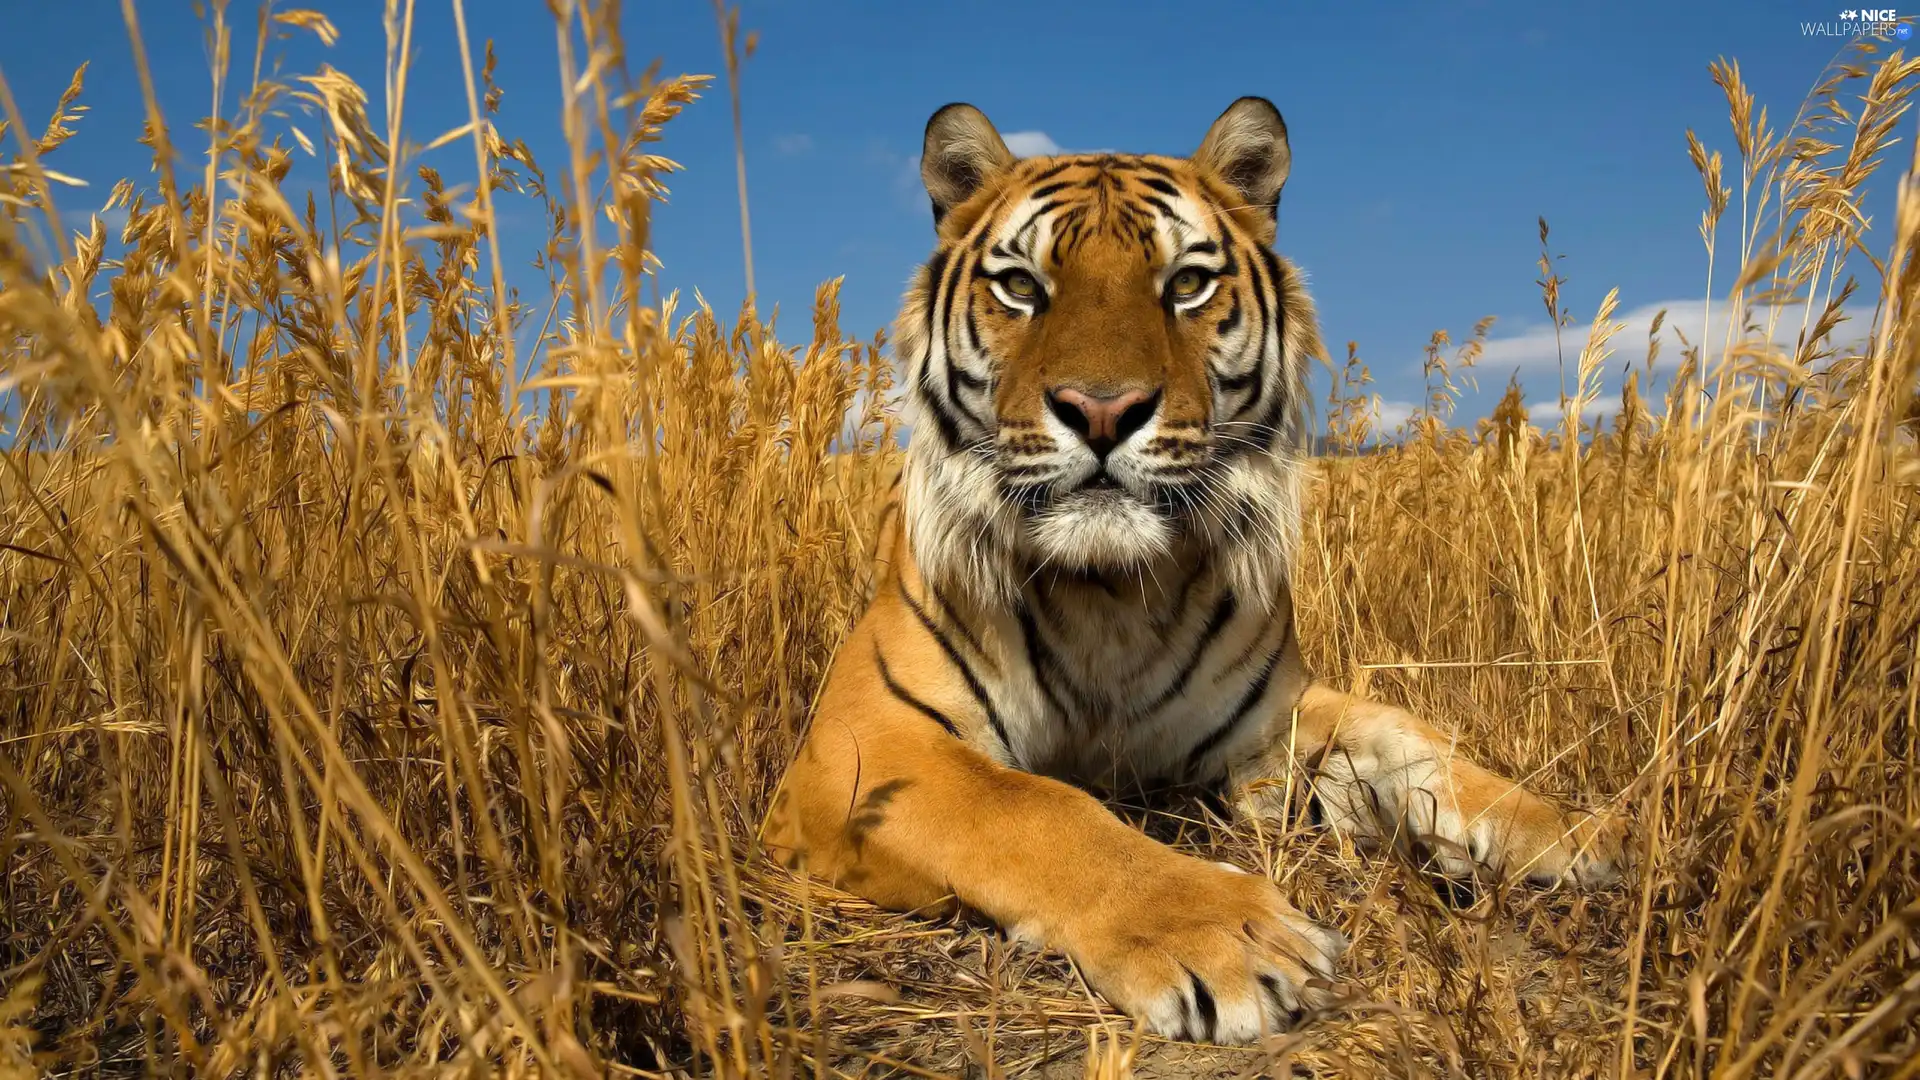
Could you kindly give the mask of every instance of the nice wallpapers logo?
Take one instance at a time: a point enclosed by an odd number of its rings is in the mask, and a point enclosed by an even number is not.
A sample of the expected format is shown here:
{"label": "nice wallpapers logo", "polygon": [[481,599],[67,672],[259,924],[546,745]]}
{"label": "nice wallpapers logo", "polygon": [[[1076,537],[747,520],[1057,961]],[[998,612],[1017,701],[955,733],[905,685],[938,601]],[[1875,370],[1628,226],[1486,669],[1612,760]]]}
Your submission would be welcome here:
{"label": "nice wallpapers logo", "polygon": [[1803,36],[1816,37],[1854,38],[1872,36],[1895,41],[1907,41],[1913,32],[1912,23],[1901,21],[1895,9],[1847,9],[1840,12],[1837,20],[1825,22],[1804,22],[1800,24]]}

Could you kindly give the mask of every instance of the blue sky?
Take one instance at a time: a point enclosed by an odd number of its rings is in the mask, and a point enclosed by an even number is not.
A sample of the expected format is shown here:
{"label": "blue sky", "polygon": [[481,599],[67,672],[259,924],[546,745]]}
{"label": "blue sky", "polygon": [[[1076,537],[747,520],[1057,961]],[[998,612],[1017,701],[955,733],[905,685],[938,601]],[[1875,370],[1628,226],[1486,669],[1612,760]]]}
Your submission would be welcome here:
{"label": "blue sky", "polygon": [[[1420,350],[1435,328],[1464,335],[1482,315],[1500,317],[1467,416],[1483,414],[1516,370],[1534,402],[1553,402],[1559,384],[1536,282],[1537,217],[1549,219],[1572,314],[1584,324],[1608,287],[1619,286],[1630,323],[1622,360],[1643,355],[1645,319],[1660,305],[1695,314],[1706,291],[1701,182],[1686,158],[1685,129],[1733,156],[1725,106],[1706,65],[1730,56],[1774,116],[1790,115],[1841,42],[1803,33],[1802,23],[1837,19],[1833,3],[1566,4],[1485,2],[1354,5],[1284,3],[1014,5],[745,0],[741,22],[761,36],[742,83],[756,270],[763,306],[778,302],[787,338],[805,332],[814,287],[844,274],[844,327],[863,340],[890,320],[905,279],[930,248],[930,218],[913,166],[926,116],[950,100],[979,104],[1019,149],[1111,149],[1189,153],[1219,110],[1243,93],[1270,97],[1288,119],[1295,165],[1282,202],[1279,248],[1308,270],[1332,353],[1357,340],[1390,418],[1421,397]],[[93,184],[63,197],[62,212],[84,211],[124,176],[146,184],[144,151],[134,145],[141,105],[117,2],[7,0],[0,64],[32,126],[42,123],[74,65],[90,59],[87,122],[51,164]],[[732,136],[723,78],[670,128],[662,152],[686,165],[655,225],[666,287],[696,288],[729,318],[744,296]],[[473,42],[497,41],[505,135],[523,138],[551,171],[561,166],[554,28],[542,2],[468,0]],[[208,108],[204,27],[185,0],[142,0],[139,9],[163,104],[184,147],[200,138],[186,125]],[[421,144],[467,120],[450,4],[419,0],[408,127]],[[625,37],[638,65],[657,55],[668,72],[723,73],[714,10],[703,0],[627,3]],[[289,73],[332,62],[369,89],[377,116],[385,41],[377,0],[315,1],[343,32],[331,50],[299,38],[281,47]],[[433,158],[454,184],[471,180],[472,152],[463,142]],[[243,72],[253,45],[251,5],[235,3],[235,53]],[[1896,162],[1877,181],[1869,212],[1889,218]],[[532,235],[521,239],[511,276],[534,288]]]}

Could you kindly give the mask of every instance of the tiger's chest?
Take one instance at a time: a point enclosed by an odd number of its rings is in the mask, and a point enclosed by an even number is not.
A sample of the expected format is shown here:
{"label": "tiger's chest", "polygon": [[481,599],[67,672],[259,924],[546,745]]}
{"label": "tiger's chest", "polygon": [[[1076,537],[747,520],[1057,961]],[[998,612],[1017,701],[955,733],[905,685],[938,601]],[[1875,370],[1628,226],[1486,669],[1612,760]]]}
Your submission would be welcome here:
{"label": "tiger's chest", "polygon": [[1289,605],[1247,603],[1235,596],[1206,564],[1157,575],[1123,578],[1035,575],[1011,609],[991,620],[992,675],[985,679],[1009,764],[1101,789],[1115,790],[1217,780],[1234,757],[1258,750],[1299,690]]}

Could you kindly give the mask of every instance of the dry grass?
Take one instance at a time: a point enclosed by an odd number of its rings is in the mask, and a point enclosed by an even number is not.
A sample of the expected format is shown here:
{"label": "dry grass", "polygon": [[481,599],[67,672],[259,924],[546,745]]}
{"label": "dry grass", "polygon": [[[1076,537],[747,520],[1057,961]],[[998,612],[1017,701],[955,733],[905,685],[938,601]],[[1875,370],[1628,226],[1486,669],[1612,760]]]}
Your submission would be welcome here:
{"label": "dry grass", "polygon": [[[700,83],[628,78],[607,6],[573,8],[560,66],[569,161],[550,176],[490,121],[489,63],[467,73],[476,175],[455,189],[407,164],[400,62],[385,117],[337,72],[281,85],[228,71],[225,24],[215,73],[235,108],[206,155],[174,153],[155,113],[156,190],[114,192],[131,217],[113,260],[101,225],[67,236],[56,148],[75,128],[71,97],[37,138],[0,93],[12,139],[0,192],[0,382],[13,396],[0,472],[0,889],[0,1071],[63,1075],[537,1073],[1224,1075],[1787,1077],[1920,1076],[1920,746],[1920,473],[1913,447],[1920,331],[1920,192],[1874,232],[1886,272],[1856,292],[1839,267],[1861,238],[1863,190],[1905,114],[1915,63],[1857,52],[1777,131],[1722,67],[1737,134],[1737,179],[1698,144],[1711,289],[1748,330],[1685,358],[1664,403],[1637,400],[1601,428],[1535,428],[1513,396],[1475,432],[1445,424],[1473,344],[1432,351],[1433,405],[1398,450],[1320,463],[1299,582],[1311,659],[1323,672],[1452,723],[1476,755],[1553,791],[1621,799],[1638,821],[1632,886],[1592,897],[1505,890],[1451,907],[1415,873],[1308,830],[1257,836],[1190,802],[1130,810],[1157,833],[1269,869],[1310,912],[1352,936],[1350,1006],[1262,1050],[1189,1049],[1133,1037],[1058,958],[1016,950],[974,921],[927,922],[811,890],[753,858],[753,827],[837,641],[859,609],[875,500],[893,460],[880,353],[843,338],[823,287],[806,348],[783,347],[749,310],[734,328],[645,301],[647,218],[667,163],[651,144]],[[508,295],[490,221],[505,200],[530,200],[553,221],[551,298]],[[314,202],[283,186],[291,155],[273,109],[303,95],[329,119],[315,146],[330,174]],[[1336,444],[1360,440],[1361,365],[1344,370],[1327,413]],[[1586,395],[1615,363],[1592,347],[1568,361]],[[388,20],[397,47],[411,34],[410,1]],[[1840,302],[1875,315],[1835,329]]]}

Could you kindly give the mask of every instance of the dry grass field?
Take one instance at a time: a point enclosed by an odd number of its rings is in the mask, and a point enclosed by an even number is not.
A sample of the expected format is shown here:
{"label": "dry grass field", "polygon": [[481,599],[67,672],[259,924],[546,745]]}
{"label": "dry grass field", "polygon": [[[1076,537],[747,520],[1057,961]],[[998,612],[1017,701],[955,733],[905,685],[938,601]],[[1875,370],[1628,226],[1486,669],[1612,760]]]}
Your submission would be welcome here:
{"label": "dry grass field", "polygon": [[[1316,458],[1298,585],[1310,661],[1327,675],[1450,724],[1477,758],[1556,794],[1609,799],[1632,815],[1636,866],[1624,887],[1591,895],[1500,889],[1463,897],[1309,827],[1255,833],[1198,802],[1122,808],[1155,833],[1259,868],[1354,941],[1338,1010],[1259,1049],[1191,1048],[1137,1036],[1058,957],[1017,948],[975,919],[899,916],[803,883],[757,859],[754,830],[835,646],[860,608],[877,497],[896,458],[882,352],[841,332],[829,283],[795,346],[759,321],[650,300],[647,223],[669,163],[655,144],[703,82],[630,77],[600,4],[580,9],[559,72],[569,160],[538,163],[491,121],[483,42],[465,42],[473,173],[444,178],[408,164],[400,112],[333,73],[274,84],[218,57],[235,109],[218,130],[156,124],[151,184],[115,191],[126,250],[108,260],[104,224],[63,231],[59,144],[85,129],[78,83],[56,118],[18,116],[8,90],[0,199],[0,386],[11,395],[0,482],[0,1074],[73,1076],[680,1075],[770,1076],[1920,1077],[1920,477],[1919,191],[1901,180],[1895,213],[1872,222],[1869,280],[1841,275],[1867,227],[1862,192],[1912,168],[1916,60],[1852,51],[1800,108],[1758,109],[1731,66],[1717,68],[1735,131],[1726,160],[1694,143],[1704,187],[1702,278],[1738,315],[1730,341],[1697,341],[1660,392],[1591,423],[1527,417],[1517,394],[1470,430],[1448,412],[1481,340],[1434,343],[1431,404],[1385,452]],[[1583,397],[1620,370],[1652,371],[1646,343],[1615,336],[1611,304],[1565,331]],[[331,185],[316,203],[281,187],[294,151],[268,112],[300,94],[320,108]],[[1352,361],[1319,411],[1335,450],[1364,440],[1364,366]],[[508,202],[553,221],[545,252],[500,250],[489,224]],[[554,274],[552,296],[509,295],[501,269],[539,255]],[[324,20],[287,12],[293,29],[326,34]]]}

